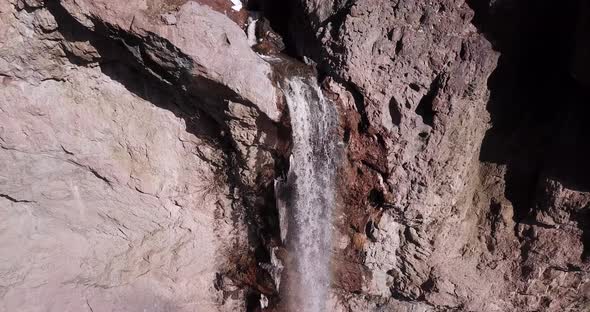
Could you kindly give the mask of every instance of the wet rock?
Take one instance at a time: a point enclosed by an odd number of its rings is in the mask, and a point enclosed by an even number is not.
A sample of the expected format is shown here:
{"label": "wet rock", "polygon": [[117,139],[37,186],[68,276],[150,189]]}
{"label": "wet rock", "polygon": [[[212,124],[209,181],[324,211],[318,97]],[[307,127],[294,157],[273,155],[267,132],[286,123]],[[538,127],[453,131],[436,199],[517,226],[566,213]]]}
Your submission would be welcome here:
{"label": "wet rock", "polygon": [[255,30],[255,35],[257,39],[257,43],[252,48],[257,52],[266,55],[271,55],[279,53],[285,49],[285,45],[280,35],[279,35],[271,28],[270,23],[266,18],[262,17],[257,20]]}

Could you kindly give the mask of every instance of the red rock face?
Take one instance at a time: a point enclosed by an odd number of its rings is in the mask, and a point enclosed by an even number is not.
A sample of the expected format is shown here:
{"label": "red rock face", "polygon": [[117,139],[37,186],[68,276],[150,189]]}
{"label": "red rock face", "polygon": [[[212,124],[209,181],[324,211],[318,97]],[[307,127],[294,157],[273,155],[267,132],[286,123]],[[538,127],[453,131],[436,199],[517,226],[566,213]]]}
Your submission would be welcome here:
{"label": "red rock face", "polygon": [[[342,170],[342,213],[347,217],[338,224],[351,243],[342,252],[350,262],[336,264],[336,285],[346,293],[355,292],[378,297],[393,309],[451,309],[475,311],[539,310],[550,311],[569,309],[580,311],[588,303],[587,214],[587,178],[582,178],[588,167],[574,155],[587,155],[587,144],[574,144],[574,139],[588,136],[581,120],[569,117],[572,123],[561,126],[562,135],[543,122],[562,124],[563,120],[543,114],[559,101],[559,94],[573,94],[564,100],[563,115],[583,115],[588,94],[567,75],[573,45],[579,55],[587,40],[569,39],[581,14],[573,0],[557,10],[529,1],[495,4],[484,1],[356,1],[299,1],[295,8],[299,29],[310,29],[308,33],[293,33],[298,39],[300,53],[311,56],[348,96],[349,102],[339,101],[346,155]],[[345,296],[342,305],[351,311],[376,309],[376,302],[360,295],[357,301]],[[563,39],[550,49],[541,49],[547,31]],[[538,221],[541,216],[550,220],[549,211],[558,214],[563,226]],[[538,96],[538,86],[543,87],[556,97]],[[551,73],[546,80],[538,67],[542,62]],[[362,286],[352,286],[360,272],[365,272]],[[542,26],[548,18],[553,19],[560,27]],[[373,194],[380,194],[378,204],[369,202]],[[577,166],[576,172],[567,163]]]}

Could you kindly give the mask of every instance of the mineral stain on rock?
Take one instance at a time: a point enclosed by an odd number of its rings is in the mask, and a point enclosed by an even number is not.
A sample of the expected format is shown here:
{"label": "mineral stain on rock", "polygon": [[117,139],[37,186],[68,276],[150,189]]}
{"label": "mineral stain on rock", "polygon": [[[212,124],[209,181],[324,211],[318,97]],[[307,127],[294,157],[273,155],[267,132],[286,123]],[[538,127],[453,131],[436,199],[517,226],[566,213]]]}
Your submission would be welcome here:
{"label": "mineral stain on rock", "polygon": [[587,311],[590,304],[590,174],[587,118],[590,99],[589,36],[590,8],[587,1],[479,0],[326,0],[147,0],[4,0],[0,6],[0,311]]}

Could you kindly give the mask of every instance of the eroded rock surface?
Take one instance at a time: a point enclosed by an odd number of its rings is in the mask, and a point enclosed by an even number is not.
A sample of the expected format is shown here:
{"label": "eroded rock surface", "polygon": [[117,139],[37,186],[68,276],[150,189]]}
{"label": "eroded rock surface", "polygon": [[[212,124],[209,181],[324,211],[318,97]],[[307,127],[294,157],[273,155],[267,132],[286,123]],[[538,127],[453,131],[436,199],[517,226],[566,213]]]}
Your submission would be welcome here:
{"label": "eroded rock surface", "polygon": [[[578,29],[585,29],[584,4],[571,1],[556,10],[533,1],[324,1],[302,0],[293,6],[295,26],[308,32],[291,31],[299,52],[311,58],[331,77],[327,82],[343,112],[341,133],[349,156],[342,170],[341,245],[335,265],[336,277],[335,286],[342,291],[341,309],[352,311],[380,310],[445,311],[582,311],[589,301],[588,227],[587,178],[581,178],[587,167],[576,155],[587,154],[587,144],[572,142],[588,134],[574,116],[585,111],[582,101],[588,98],[587,89],[568,78],[572,45],[578,47],[577,67],[573,67],[581,84],[586,70],[580,57],[588,40],[569,41],[578,17]],[[560,101],[564,108],[552,119],[541,119]],[[550,49],[543,48],[546,36],[561,37]],[[349,292],[361,293],[353,301]],[[544,61],[547,71],[538,70]],[[549,19],[560,26],[546,24]],[[558,94],[573,94],[561,99]],[[578,171],[565,164],[575,164]]]}
{"label": "eroded rock surface", "polygon": [[[226,0],[95,0],[9,0],[0,2],[0,292],[0,311],[281,311],[285,305],[281,272],[290,256],[282,240],[274,190],[274,179],[282,179],[288,165],[291,136],[283,97],[276,81],[291,71],[310,70],[277,52],[284,50],[314,65],[326,96],[339,110],[339,147],[342,151],[334,218],[331,311],[586,311],[590,303],[590,191],[586,117],[588,113],[588,4],[572,0],[552,6],[541,1],[385,0],[292,0],[286,7],[269,0],[247,1],[239,12]],[[249,16],[263,16],[255,34],[266,33],[253,48],[247,36]]]}

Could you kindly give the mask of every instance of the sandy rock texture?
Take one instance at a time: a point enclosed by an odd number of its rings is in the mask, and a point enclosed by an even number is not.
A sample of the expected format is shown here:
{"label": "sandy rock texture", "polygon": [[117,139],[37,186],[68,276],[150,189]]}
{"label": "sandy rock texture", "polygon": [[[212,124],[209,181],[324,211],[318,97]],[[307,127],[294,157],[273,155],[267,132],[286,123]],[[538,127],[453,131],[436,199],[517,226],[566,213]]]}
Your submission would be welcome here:
{"label": "sandy rock texture", "polygon": [[219,170],[203,156],[222,158],[218,153],[196,136],[186,131],[186,123],[171,112],[130,94],[122,85],[95,69],[72,68],[65,71],[64,81],[47,80],[34,85],[24,81],[5,81],[2,90],[1,198],[2,224],[1,254],[2,298],[1,310],[6,311],[153,311],[193,311],[197,306],[212,311],[220,309],[221,295],[212,285],[226,257],[224,250],[232,246],[219,239],[228,236],[240,240],[241,233],[227,214],[231,211],[230,193]]}
{"label": "sandy rock texture", "polygon": [[[590,278],[588,252],[588,209],[587,166],[577,157],[588,152],[587,144],[582,143],[588,132],[574,116],[581,113],[588,98],[587,87],[582,85],[588,67],[570,65],[571,46],[577,46],[580,55],[588,39],[568,39],[585,25],[586,11],[576,9],[576,0],[558,9],[532,1],[380,1],[328,1],[300,0],[294,6],[291,39],[300,53],[313,59],[327,76],[325,84],[342,111],[341,132],[347,155],[341,171],[342,185],[339,224],[341,243],[335,251],[335,286],[342,295],[340,309],[347,311],[565,311],[585,311],[590,301]],[[551,105],[564,105],[559,114],[545,120],[538,110],[549,116]],[[549,48],[544,47],[543,35],[561,39]],[[580,80],[574,81],[568,69],[573,67]]]}
{"label": "sandy rock texture", "polygon": [[270,66],[252,51],[240,26],[224,15],[201,3],[180,1],[11,1],[0,2],[0,261],[0,311],[245,311],[247,290],[257,286],[260,279],[253,253],[257,243],[248,237],[247,218],[256,218],[255,211],[246,217],[244,184],[251,193],[265,187],[258,176],[272,168],[272,154],[278,121],[277,92],[270,79]]}

